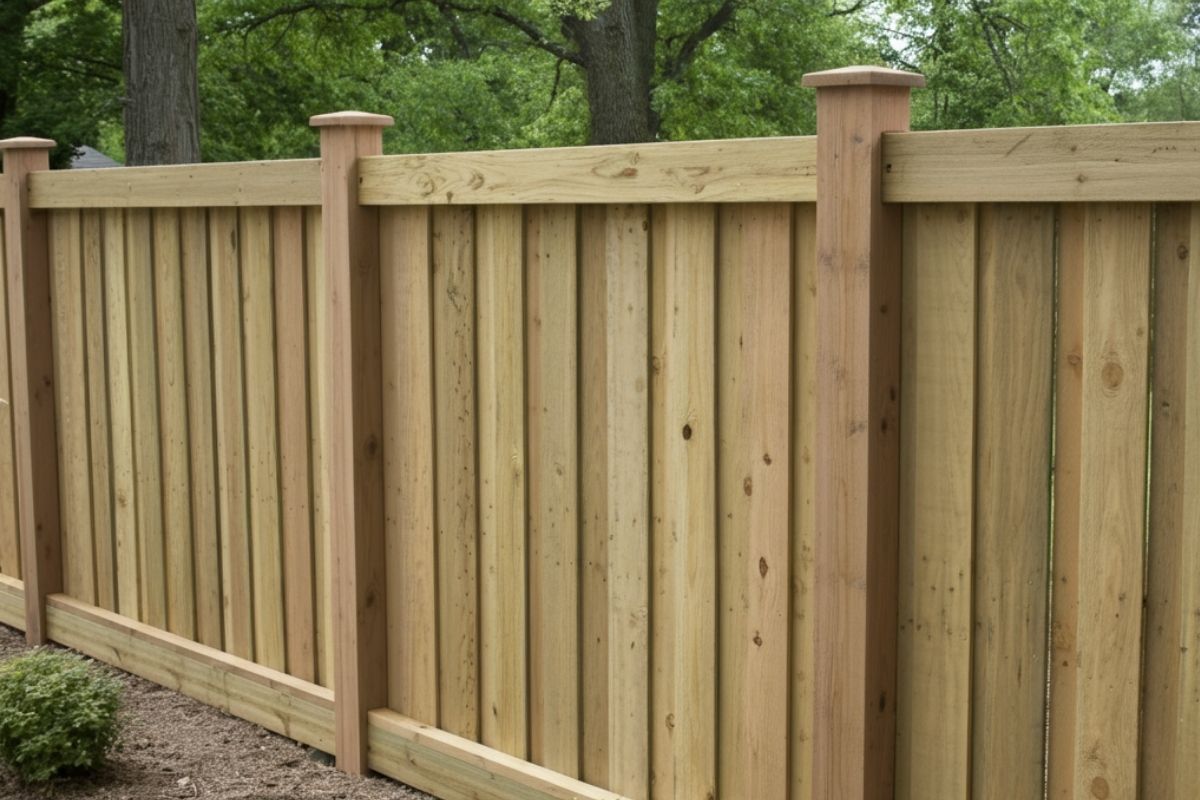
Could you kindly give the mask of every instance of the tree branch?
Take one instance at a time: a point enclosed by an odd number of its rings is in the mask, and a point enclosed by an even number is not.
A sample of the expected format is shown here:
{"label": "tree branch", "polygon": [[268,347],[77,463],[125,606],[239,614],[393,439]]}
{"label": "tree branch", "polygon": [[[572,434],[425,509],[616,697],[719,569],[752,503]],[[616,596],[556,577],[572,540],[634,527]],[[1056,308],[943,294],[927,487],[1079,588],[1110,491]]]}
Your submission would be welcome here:
{"label": "tree branch", "polygon": [[674,81],[681,77],[695,59],[702,44],[731,22],[739,5],[739,0],[726,0],[685,40],[679,51],[667,60],[663,73],[665,81]]}
{"label": "tree branch", "polygon": [[853,14],[862,9],[865,4],[865,0],[858,0],[849,6],[844,8],[835,7],[826,15],[830,17],[845,16]]}
{"label": "tree branch", "polygon": [[503,22],[523,33],[533,45],[549,53],[562,61],[567,61],[580,66],[586,66],[581,53],[570,50],[562,44],[551,39],[531,21],[517,15],[497,5],[475,6],[446,1],[446,5],[450,8],[461,12],[479,14],[490,16]]}

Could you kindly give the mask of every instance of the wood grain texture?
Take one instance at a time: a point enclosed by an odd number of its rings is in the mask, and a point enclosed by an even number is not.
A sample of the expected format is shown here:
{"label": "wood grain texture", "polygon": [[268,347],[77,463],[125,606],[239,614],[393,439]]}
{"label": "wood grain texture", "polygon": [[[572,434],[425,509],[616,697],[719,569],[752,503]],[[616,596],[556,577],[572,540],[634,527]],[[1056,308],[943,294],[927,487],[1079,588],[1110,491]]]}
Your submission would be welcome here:
{"label": "wood grain texture", "polygon": [[320,201],[320,161],[316,159],[182,165],[40,172],[30,180],[30,197],[34,208],[142,208],[318,205]]}
{"label": "wood grain texture", "polygon": [[1200,588],[1195,575],[1200,566],[1200,530],[1197,526],[1196,482],[1200,472],[1199,405],[1200,371],[1195,368],[1200,339],[1200,208],[1196,204],[1171,204],[1157,207],[1155,230],[1153,418],[1149,538],[1139,779],[1140,796],[1179,800],[1200,795],[1200,771],[1193,744],[1200,739]]}
{"label": "wood grain texture", "polygon": [[19,630],[23,629],[25,623],[24,614],[24,596],[23,583],[19,579],[4,575],[0,575],[0,623]]}
{"label": "wood grain texture", "polygon": [[309,447],[310,441],[308,397],[310,382],[308,346],[304,227],[304,210],[299,208],[277,208],[272,211],[272,223],[279,463],[280,538],[283,555],[284,629],[287,670],[290,675],[316,683],[313,544]]}
{"label": "wood grain texture", "polygon": [[786,798],[788,770],[789,520],[790,297],[792,260],[791,208],[790,204],[722,206],[719,217],[717,381],[719,594],[719,794],[726,797]]}
{"label": "wood grain texture", "polygon": [[481,743],[521,759],[529,757],[529,682],[527,649],[530,645],[529,610],[527,588],[527,519],[533,510],[527,507],[528,482],[526,444],[526,384],[532,388],[533,376],[526,373],[525,348],[526,313],[523,293],[526,270],[522,208],[516,206],[479,208],[476,213],[477,290],[474,322],[477,327],[479,539],[480,664]]}
{"label": "wood grain texture", "polygon": [[716,796],[717,719],[717,604],[716,466],[715,351],[716,213],[713,206],[668,205],[654,229],[656,237],[662,236],[661,257],[654,260],[663,270],[663,304],[654,308],[664,316],[661,364],[664,394],[659,423],[663,428],[662,478],[661,545],[654,573],[661,578],[654,599],[654,638],[658,640],[663,676],[654,678],[656,701],[651,738],[654,798],[686,798]]}
{"label": "wood grain texture", "polygon": [[1064,207],[1061,225],[1059,439],[1055,508],[1054,659],[1050,700],[1049,797],[1095,796],[1134,797],[1137,791],[1138,721],[1146,465],[1146,434],[1151,218],[1149,206],[1133,204],[1098,204]]}
{"label": "wood grain texture", "polygon": [[896,785],[898,799],[969,796],[974,475],[974,423],[976,367],[976,209],[972,205],[931,204],[905,207],[903,250],[903,354],[901,392],[900,587]]}
{"label": "wood grain texture", "polygon": [[577,214],[575,206],[533,206],[525,212],[526,326],[529,554],[529,707],[530,759],[570,777],[579,777],[579,601],[578,568],[579,545],[578,506],[578,301]]}
{"label": "wood grain texture", "polygon": [[[6,277],[0,283],[0,575],[19,579],[21,571],[20,556],[20,541],[17,512],[17,496],[16,459],[14,449],[14,436],[13,400],[10,362],[8,312],[8,290]],[[5,227],[0,213],[0,269],[5,269]],[[20,628],[25,624],[22,610]]]}
{"label": "wood grain texture", "polygon": [[212,330],[208,228],[207,212],[190,208],[180,212],[180,248],[182,257],[183,309],[188,438],[190,506],[192,521],[196,624],[196,641],[215,648],[223,648],[223,612],[220,549],[220,516],[218,507]]}
{"label": "wood grain texture", "polygon": [[52,276],[51,285],[56,383],[55,399],[57,404],[59,482],[64,592],[84,602],[95,603],[95,561],[91,523],[91,492],[83,302],[81,218],[79,212],[56,212],[49,215],[49,239]]}
{"label": "wood grain texture", "polygon": [[1046,205],[984,205],[979,208],[975,493],[975,547],[972,718],[972,797],[990,800],[1039,800],[1044,790],[1045,699],[1050,517],[1051,378],[1053,374],[1054,208]]}
{"label": "wood grain texture", "polygon": [[748,139],[420,155],[389,156],[363,160],[360,201],[368,205],[427,204],[649,203],[654,202],[812,201],[816,198],[815,137],[791,137],[768,140]]}
{"label": "wood grain texture", "polygon": [[[87,392],[92,512],[91,521],[91,534],[94,544],[96,587],[96,602],[101,607],[114,612],[117,608],[117,588],[116,557],[113,521],[112,472],[107,363],[107,335],[105,315],[105,287],[103,226],[100,211],[85,211],[82,215],[83,259],[83,281],[87,375]],[[0,439],[4,427],[0,421]],[[0,442],[0,461],[3,452]]]}
{"label": "wood grain texture", "polygon": [[884,136],[882,191],[885,202],[999,202],[1200,201],[1200,123],[1191,122],[893,133]]}
{"label": "wood grain texture", "polygon": [[179,214],[173,210],[160,210],[153,213],[156,339],[158,362],[158,390],[161,419],[161,439],[165,557],[167,580],[167,630],[189,639],[195,639],[196,602],[193,541],[190,498],[190,467],[183,306],[182,245]]}
{"label": "wood grain texture", "polygon": [[209,248],[211,288],[213,367],[218,506],[220,515],[220,544],[224,646],[227,653],[250,660],[254,658],[254,622],[250,565],[251,555],[244,400],[245,395],[242,356],[242,296],[240,257],[241,247],[237,211],[232,209],[212,209],[209,214]]}
{"label": "wood grain texture", "polygon": [[431,237],[429,208],[416,207],[381,210],[381,273],[383,312],[383,354],[385,501],[388,577],[389,707],[410,718],[432,726],[438,724],[439,706],[438,684],[436,502],[434,432],[433,347],[431,309]]}

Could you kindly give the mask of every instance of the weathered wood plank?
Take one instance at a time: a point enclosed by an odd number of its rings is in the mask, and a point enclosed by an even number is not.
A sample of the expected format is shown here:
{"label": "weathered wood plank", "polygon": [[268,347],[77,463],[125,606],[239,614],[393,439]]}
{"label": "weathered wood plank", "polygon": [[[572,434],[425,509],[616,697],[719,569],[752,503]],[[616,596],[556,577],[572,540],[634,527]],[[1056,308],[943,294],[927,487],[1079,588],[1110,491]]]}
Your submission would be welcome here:
{"label": "weathered wood plank", "polygon": [[516,757],[528,758],[529,722],[527,647],[529,643],[527,580],[527,475],[525,386],[532,378],[525,373],[524,236],[521,208],[517,206],[479,208],[476,219],[477,285],[474,322],[477,327],[479,539],[480,673],[481,743]]}
{"label": "weathered wood plank", "polygon": [[[99,606],[111,611],[117,611],[117,579],[113,516],[112,472],[108,386],[107,331],[105,316],[105,279],[103,227],[100,211],[90,210],[82,213],[84,303],[92,512],[91,525],[95,559],[96,599]],[[3,436],[3,420],[0,412],[0,440]],[[0,441],[0,463],[3,457],[3,445]],[[0,485],[4,484],[0,468]]]}
{"label": "weathered wood plank", "polygon": [[388,580],[389,707],[421,723],[437,726],[439,710],[438,686],[436,508],[434,432],[435,426],[431,292],[431,237],[429,208],[418,207],[381,210],[381,265],[382,271],[385,498]]}

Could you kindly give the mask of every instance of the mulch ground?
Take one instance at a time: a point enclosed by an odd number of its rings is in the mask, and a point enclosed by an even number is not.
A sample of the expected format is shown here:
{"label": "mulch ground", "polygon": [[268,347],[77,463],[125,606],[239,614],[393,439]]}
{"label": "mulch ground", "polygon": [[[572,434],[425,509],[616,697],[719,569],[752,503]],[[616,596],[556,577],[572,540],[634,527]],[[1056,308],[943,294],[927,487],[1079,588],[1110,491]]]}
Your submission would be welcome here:
{"label": "mulch ground", "polygon": [[[327,756],[182,695],[100,663],[99,667],[120,679],[125,687],[122,708],[123,730],[121,747],[100,774],[84,779],[59,780],[38,787],[26,787],[0,765],[0,797],[27,800],[74,800],[85,797],[100,800],[146,800],[192,798],[218,798],[222,800],[431,800],[430,796],[386,779],[353,777],[333,769]],[[22,634],[0,624],[0,661],[28,651]]]}

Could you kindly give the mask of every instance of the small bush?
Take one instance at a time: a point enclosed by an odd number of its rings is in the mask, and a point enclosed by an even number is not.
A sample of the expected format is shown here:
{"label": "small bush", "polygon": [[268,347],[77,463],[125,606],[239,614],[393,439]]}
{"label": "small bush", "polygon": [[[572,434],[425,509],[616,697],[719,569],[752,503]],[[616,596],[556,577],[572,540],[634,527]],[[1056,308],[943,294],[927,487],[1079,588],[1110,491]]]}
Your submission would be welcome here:
{"label": "small bush", "polygon": [[82,773],[99,768],[116,742],[119,730],[117,714],[121,691],[121,683],[90,666],[83,658],[66,653],[46,650],[40,650],[0,663],[0,758],[25,782],[42,782],[61,774]]}

